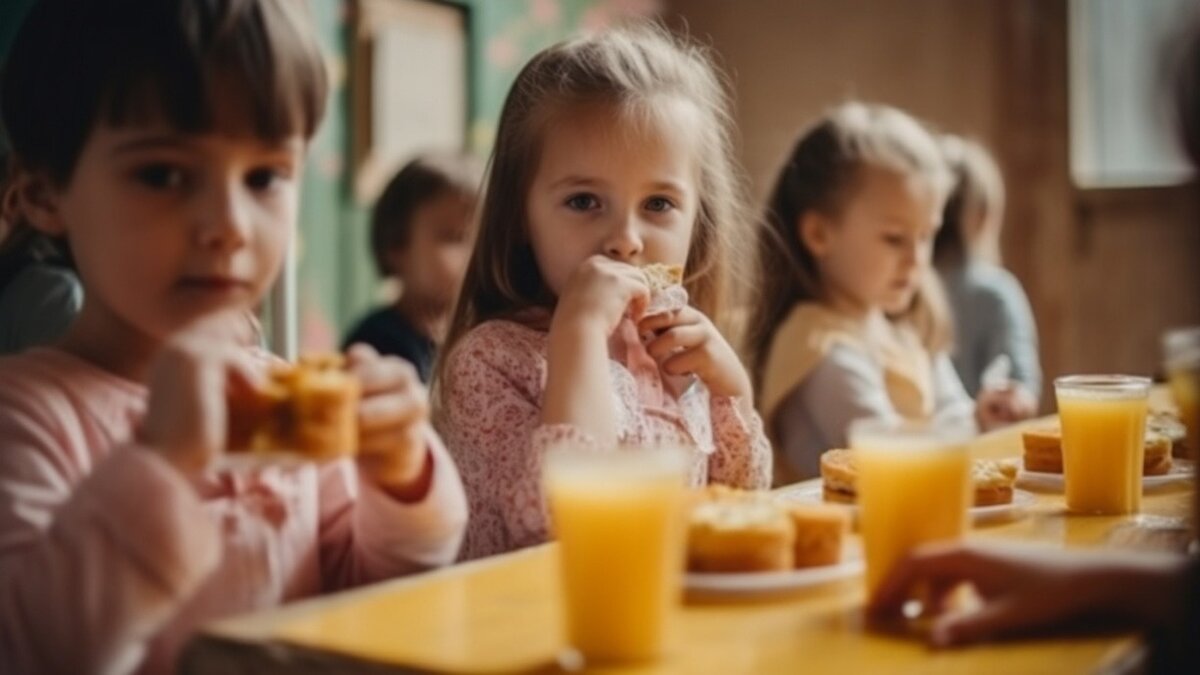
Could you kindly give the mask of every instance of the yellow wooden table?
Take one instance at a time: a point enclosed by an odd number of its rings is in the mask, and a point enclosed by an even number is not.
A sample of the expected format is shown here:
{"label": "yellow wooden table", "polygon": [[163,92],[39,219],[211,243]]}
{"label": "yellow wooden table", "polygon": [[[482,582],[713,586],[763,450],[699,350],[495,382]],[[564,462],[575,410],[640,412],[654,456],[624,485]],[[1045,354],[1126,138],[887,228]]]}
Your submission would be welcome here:
{"label": "yellow wooden table", "polygon": [[[183,673],[556,672],[562,632],[558,606],[556,547],[549,545],[213,624],[188,646],[181,663]],[[689,673],[831,673],[839,675],[866,673],[1066,673],[1124,669],[1138,651],[1136,634],[1063,635],[937,652],[915,638],[880,634],[863,628],[861,578],[787,596],[749,601],[689,601],[683,613],[679,645],[665,662],[636,672]],[[1192,488],[1185,483],[1146,493],[1140,517],[1067,517],[1059,494],[1041,494],[1021,518],[974,530],[971,537],[1023,541],[1058,547],[1124,547],[1179,551],[1190,539]],[[972,450],[979,456],[1016,456],[1021,451],[1018,433],[1010,431],[981,438]],[[620,592],[619,580],[613,579],[613,592]]]}

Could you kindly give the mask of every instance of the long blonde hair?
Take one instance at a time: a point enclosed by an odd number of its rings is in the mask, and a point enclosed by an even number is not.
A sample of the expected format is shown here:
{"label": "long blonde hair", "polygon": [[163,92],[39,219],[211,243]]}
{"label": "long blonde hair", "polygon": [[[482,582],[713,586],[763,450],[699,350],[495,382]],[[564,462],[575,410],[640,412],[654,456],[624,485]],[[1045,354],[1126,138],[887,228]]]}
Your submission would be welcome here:
{"label": "long blonde hair", "polygon": [[939,267],[960,265],[975,258],[1000,265],[1000,229],[1005,201],[1004,183],[999,166],[984,146],[972,140],[952,135],[945,135],[939,140],[943,156],[952,175],[954,183],[943,211],[942,225],[936,236],[934,250],[934,262]]}
{"label": "long blonde hair", "polygon": [[728,89],[705,48],[651,23],[627,26],[557,44],[537,54],[519,73],[506,99],[501,116],[485,185],[478,235],[434,380],[442,380],[445,365],[457,342],[473,327],[493,318],[510,317],[532,307],[553,308],[555,300],[540,273],[529,240],[527,226],[527,197],[542,149],[542,138],[555,113],[580,103],[613,105],[623,112],[645,112],[668,96],[688,101],[699,111],[699,208],[684,280],[693,304],[711,318],[735,345],[730,309],[740,301],[749,257],[747,229],[752,224],[746,208],[741,174],[734,157]]}
{"label": "long blonde hair", "polygon": [[[836,219],[853,196],[864,168],[872,167],[922,177],[945,195],[950,179],[935,140],[921,124],[906,113],[888,106],[849,102],[829,110],[799,138],[779,174],[768,203],[758,243],[761,284],[751,320],[750,338],[755,383],[760,384],[774,333],[797,302],[819,300],[823,297],[817,260],[799,238],[798,224],[804,213],[815,211]],[[934,273],[927,269],[910,307],[892,320],[910,322],[929,351],[944,350],[950,343],[950,323],[948,309]]]}

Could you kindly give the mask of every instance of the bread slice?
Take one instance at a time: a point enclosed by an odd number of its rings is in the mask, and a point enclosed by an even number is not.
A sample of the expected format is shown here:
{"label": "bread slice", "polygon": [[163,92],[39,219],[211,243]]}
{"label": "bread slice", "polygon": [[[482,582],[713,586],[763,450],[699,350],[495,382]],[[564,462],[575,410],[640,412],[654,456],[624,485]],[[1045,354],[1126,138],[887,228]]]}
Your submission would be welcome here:
{"label": "bread slice", "polygon": [[679,265],[672,265],[660,263],[651,263],[640,268],[651,293],[658,292],[681,283],[683,276],[683,267]]}
{"label": "bread slice", "polygon": [[1173,412],[1164,410],[1150,412],[1147,419],[1147,431],[1164,436],[1172,443],[1172,454],[1176,457],[1185,458],[1189,456],[1187,445],[1187,429],[1178,416]]}
{"label": "bread slice", "polygon": [[282,364],[269,371],[267,384],[260,390],[230,396],[228,403],[228,430],[227,449],[231,452],[290,452],[321,462],[357,452],[359,386],[358,379],[346,371],[340,355],[303,356],[296,364]]}
{"label": "bread slice", "polygon": [[[1027,471],[1062,474],[1064,470],[1060,427],[1048,427],[1041,429],[1028,431],[1023,434],[1024,455],[1023,460]],[[1154,430],[1148,422],[1145,437],[1143,471],[1143,475],[1163,475],[1170,471],[1172,464],[1173,444],[1170,437]]]}
{"label": "bread slice", "polygon": [[[1018,470],[1015,460],[973,460],[972,465],[972,480],[975,493],[975,506],[985,506],[1011,503],[1013,496],[1013,490]],[[855,503],[857,496],[857,468],[852,450],[842,449],[832,449],[821,455],[820,467],[823,483],[823,497],[825,501],[835,503]]]}
{"label": "bread slice", "polygon": [[823,490],[826,500],[840,503],[855,502],[856,496],[857,468],[855,464],[853,451],[848,449],[831,449],[822,454],[820,460],[820,471],[823,482]]}
{"label": "bread slice", "polygon": [[1143,475],[1164,475],[1170,472],[1173,463],[1172,456],[1172,443],[1168,437],[1154,432],[1147,432],[1145,439],[1144,450]]}
{"label": "bread slice", "polygon": [[1063,473],[1063,467],[1061,440],[1061,429],[1056,425],[1027,431],[1022,434],[1022,438],[1024,449],[1024,467],[1029,471],[1051,473]]}
{"label": "bread slice", "polygon": [[1018,471],[1015,461],[1011,460],[976,460],[972,462],[971,477],[974,490],[974,506],[992,506],[1012,503],[1013,491]]}

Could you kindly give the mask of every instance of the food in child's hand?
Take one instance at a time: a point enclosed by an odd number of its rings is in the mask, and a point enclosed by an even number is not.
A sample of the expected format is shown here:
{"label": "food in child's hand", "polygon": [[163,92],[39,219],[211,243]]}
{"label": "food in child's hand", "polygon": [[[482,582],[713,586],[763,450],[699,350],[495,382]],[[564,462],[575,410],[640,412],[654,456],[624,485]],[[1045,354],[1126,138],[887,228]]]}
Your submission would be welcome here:
{"label": "food in child's hand", "polygon": [[360,385],[356,377],[347,372],[341,355],[304,355],[296,364],[278,364],[269,371],[267,384],[260,389],[229,396],[228,451],[233,452],[291,452],[313,460],[322,461],[352,455],[357,451],[358,428],[357,420]]}
{"label": "food in child's hand", "polygon": [[679,265],[671,265],[660,263],[651,263],[640,268],[651,293],[661,291],[681,283],[683,276],[683,267]]}

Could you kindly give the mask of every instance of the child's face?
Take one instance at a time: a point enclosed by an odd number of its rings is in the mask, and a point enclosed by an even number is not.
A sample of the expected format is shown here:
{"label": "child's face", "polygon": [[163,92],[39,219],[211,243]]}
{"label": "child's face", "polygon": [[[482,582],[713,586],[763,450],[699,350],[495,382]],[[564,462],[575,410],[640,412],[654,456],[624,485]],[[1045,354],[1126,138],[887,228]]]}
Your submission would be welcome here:
{"label": "child's face", "polygon": [[852,191],[839,217],[818,227],[819,231],[804,238],[817,258],[823,285],[836,300],[861,308],[878,308],[890,313],[897,313],[909,308],[923,273],[929,267],[933,240],[940,223],[943,195],[928,181],[879,169],[868,168],[863,171],[858,184]]}
{"label": "child's face", "polygon": [[698,174],[694,108],[682,101],[664,101],[661,114],[635,122],[623,118],[615,108],[601,105],[579,106],[566,111],[545,132],[540,162],[527,198],[529,235],[540,272],[555,296],[561,294],[573,272],[587,258],[598,253],[632,265],[659,263],[685,265],[698,210]]}
{"label": "child's face", "polygon": [[451,310],[463,280],[474,240],[473,216],[475,199],[449,190],[433,198],[418,207],[413,214],[407,245],[392,252],[390,258],[391,267],[403,281],[404,297],[438,315],[446,314]]}
{"label": "child's face", "polygon": [[220,310],[249,310],[265,293],[280,267],[295,226],[303,144],[299,135],[275,144],[248,137],[215,134],[183,135],[166,126],[115,128],[101,124],[94,130],[82,150],[69,185],[51,191],[50,207],[40,226],[67,236],[86,289],[84,316],[91,314],[91,325],[133,333],[154,340],[164,340],[189,323]]}

